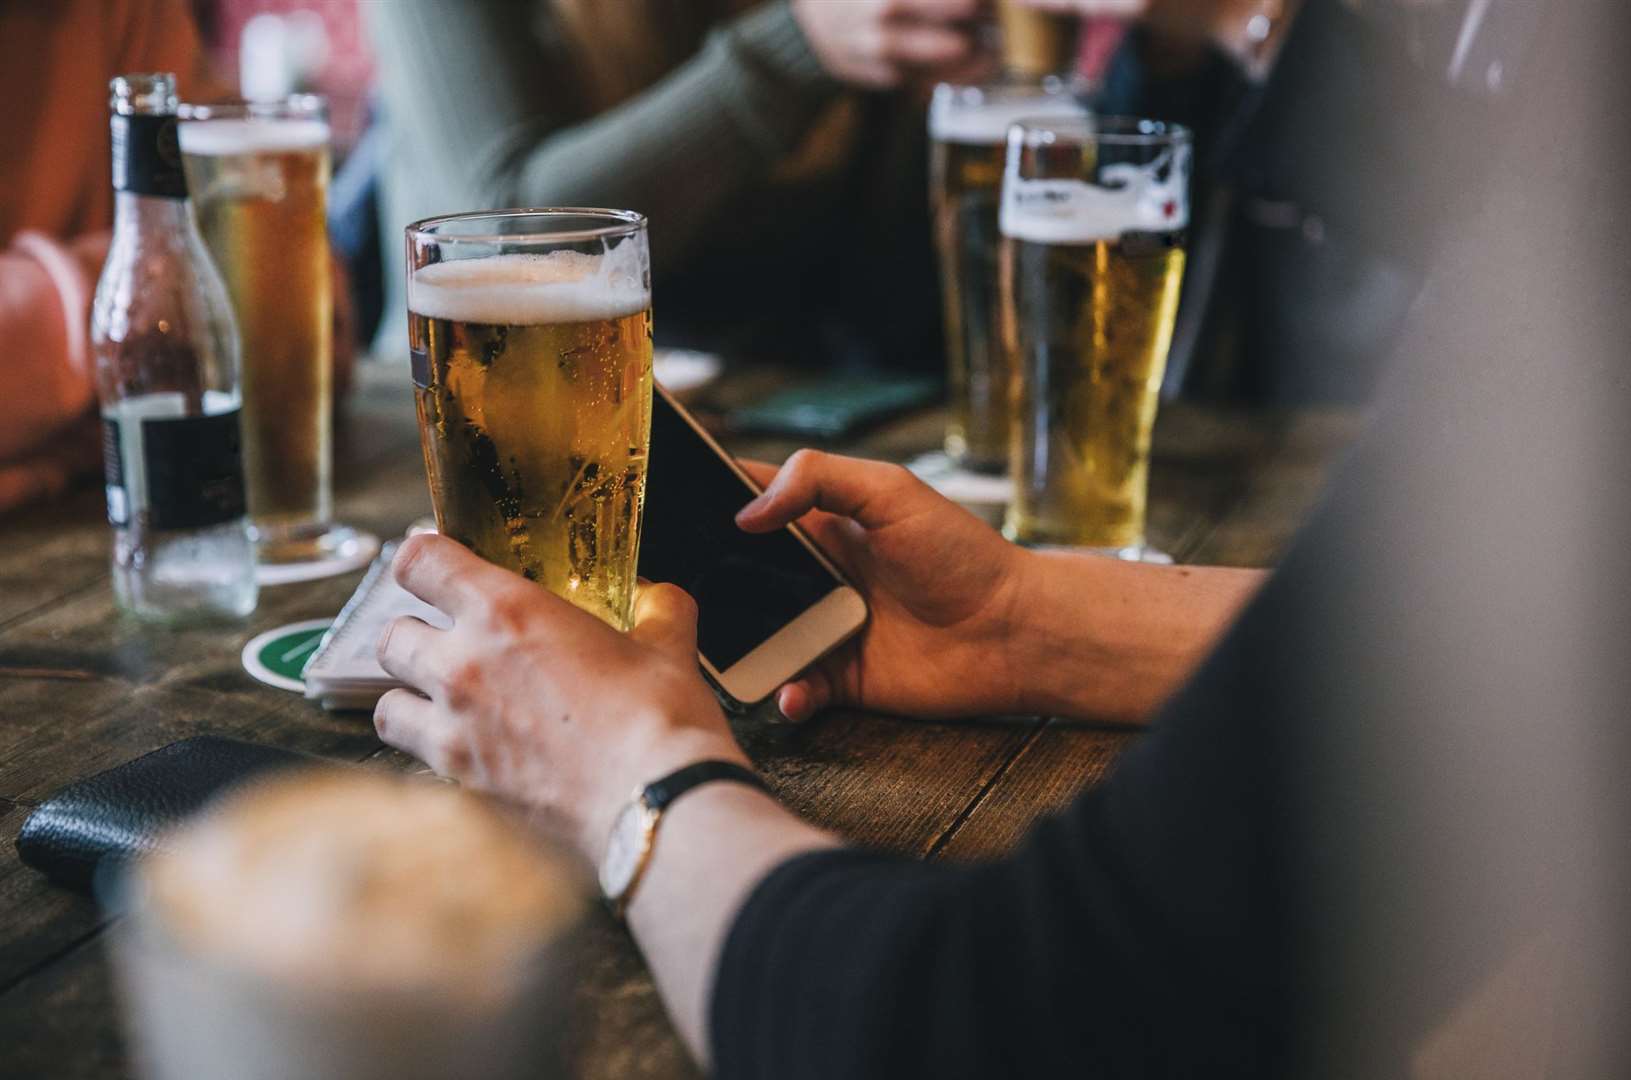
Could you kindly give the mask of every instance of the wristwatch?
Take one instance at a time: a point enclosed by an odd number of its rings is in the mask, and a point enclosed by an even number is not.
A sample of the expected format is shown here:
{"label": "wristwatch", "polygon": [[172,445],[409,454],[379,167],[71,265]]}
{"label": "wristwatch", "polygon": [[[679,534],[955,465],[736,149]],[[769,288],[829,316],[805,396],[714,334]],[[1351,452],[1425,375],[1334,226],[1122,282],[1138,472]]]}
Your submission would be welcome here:
{"label": "wristwatch", "polygon": [[769,793],[768,787],[758,775],[741,764],[720,760],[705,760],[682,768],[636,790],[613,822],[599,873],[600,886],[615,915],[622,918],[652,858],[657,829],[664,813],[681,795],[702,785],[716,781],[741,783]]}

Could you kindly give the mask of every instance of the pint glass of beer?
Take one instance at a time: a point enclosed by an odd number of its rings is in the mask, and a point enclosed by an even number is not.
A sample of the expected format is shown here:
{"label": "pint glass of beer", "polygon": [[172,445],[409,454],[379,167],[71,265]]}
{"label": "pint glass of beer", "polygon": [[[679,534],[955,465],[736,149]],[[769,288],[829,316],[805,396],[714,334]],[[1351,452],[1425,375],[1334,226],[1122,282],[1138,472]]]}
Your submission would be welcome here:
{"label": "pint glass of beer", "polygon": [[652,326],[646,220],[634,212],[593,209],[543,209],[464,214],[421,221],[407,229],[409,334],[415,396],[425,460],[438,529],[488,560],[525,576],[622,630],[631,624],[652,400]]}
{"label": "pint glass of beer", "polygon": [[342,555],[357,541],[354,531],[332,522],[332,287],[326,226],[326,201],[330,170],[330,134],[323,98],[302,94],[282,101],[182,106],[179,134],[190,191],[205,241],[225,279],[242,337],[243,429],[248,506],[261,564],[300,564]]}
{"label": "pint glass of beer", "polygon": [[1003,332],[1014,360],[1011,462],[1016,486],[1003,531],[1018,542],[1091,548],[1129,558],[1151,557],[1145,538],[1147,482],[1151,434],[1175,319],[1183,270],[1191,139],[1185,128],[1147,120],[1102,117],[1091,120],[1046,118],[1018,122],[1010,129],[1000,223]]}
{"label": "pint glass of beer", "polygon": [[998,331],[998,202],[1005,160],[1005,141],[1009,124],[1023,116],[1077,116],[1086,114],[1066,81],[1052,79],[1037,83],[1002,83],[984,86],[939,85],[935,90],[929,116],[931,147],[931,206],[942,287],[950,412],[945,440],[946,452],[961,468],[998,475],[1006,470],[1008,454],[1008,369]]}

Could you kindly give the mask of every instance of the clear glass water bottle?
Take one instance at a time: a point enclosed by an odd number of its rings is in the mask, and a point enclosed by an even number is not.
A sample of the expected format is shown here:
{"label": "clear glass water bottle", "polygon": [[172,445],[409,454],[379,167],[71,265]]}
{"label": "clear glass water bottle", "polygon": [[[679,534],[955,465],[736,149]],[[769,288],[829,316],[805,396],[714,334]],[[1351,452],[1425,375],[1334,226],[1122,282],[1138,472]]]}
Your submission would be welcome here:
{"label": "clear glass water bottle", "polygon": [[161,622],[241,617],[253,611],[257,598],[254,554],[246,508],[240,429],[241,398],[239,340],[227,293],[199,233],[190,208],[178,142],[174,75],[164,73],[122,76],[110,83],[115,220],[109,253],[95,292],[91,325],[102,410],[108,517],[113,529],[112,575],[119,606],[140,617]]}

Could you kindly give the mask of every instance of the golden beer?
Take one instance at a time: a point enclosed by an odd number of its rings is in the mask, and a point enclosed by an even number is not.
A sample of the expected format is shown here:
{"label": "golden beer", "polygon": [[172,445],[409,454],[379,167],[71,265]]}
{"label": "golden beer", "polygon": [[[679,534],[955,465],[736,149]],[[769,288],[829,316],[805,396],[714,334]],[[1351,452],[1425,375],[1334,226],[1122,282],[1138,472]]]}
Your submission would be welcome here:
{"label": "golden beer", "polygon": [[1005,142],[1008,125],[1018,117],[1036,115],[1079,115],[1084,112],[1063,82],[967,87],[944,84],[937,88],[930,112],[931,158],[931,209],[942,287],[949,412],[945,444],[947,454],[964,469],[1001,474],[1007,467],[1009,434],[1008,367],[999,332],[998,247],[998,205],[1005,160]]}
{"label": "golden beer", "polygon": [[332,299],[326,224],[326,195],[330,172],[329,129],[318,119],[231,118],[190,121],[180,127],[186,173],[202,232],[229,289],[242,340],[244,457],[249,512],[264,545],[293,538],[305,531],[321,533],[331,517],[331,461]]}
{"label": "golden beer", "polygon": [[1016,384],[1016,486],[1005,526],[1006,534],[1029,542],[1121,550],[1144,544],[1150,443],[1178,303],[1185,256],[1176,234],[1147,234],[1079,245],[1035,243],[1011,238],[1004,241],[1004,274],[1012,282],[1016,329],[1030,364]]}
{"label": "golden beer", "polygon": [[649,292],[638,275],[617,272],[617,252],[602,256],[555,250],[546,254],[504,254],[435,263],[414,270],[409,289],[409,331],[422,444],[439,531],[465,544],[487,560],[523,575],[623,630],[631,623],[649,437],[652,388],[652,323]]}
{"label": "golden beer", "polygon": [[1189,133],[1151,120],[1101,119],[1023,121],[1011,131],[1000,221],[1003,335],[1014,358],[1011,460],[1015,486],[1004,524],[1005,535],[1019,542],[1092,548],[1130,558],[1156,558],[1146,547],[1145,528],[1151,437],[1179,302],[1188,214]]}
{"label": "golden beer", "polygon": [[1013,0],[999,0],[997,9],[1003,67],[1010,74],[1023,77],[1037,77],[1063,71],[1072,63],[1076,40],[1077,20],[1070,14],[1038,10],[1017,3]]}

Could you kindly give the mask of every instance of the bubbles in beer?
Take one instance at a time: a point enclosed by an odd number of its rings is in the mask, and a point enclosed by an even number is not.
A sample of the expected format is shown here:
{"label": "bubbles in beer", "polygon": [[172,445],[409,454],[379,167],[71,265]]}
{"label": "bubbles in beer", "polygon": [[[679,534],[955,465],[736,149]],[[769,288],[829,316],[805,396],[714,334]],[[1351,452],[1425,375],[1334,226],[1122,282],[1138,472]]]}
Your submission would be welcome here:
{"label": "bubbles in beer", "polygon": [[631,610],[650,418],[651,350],[648,273],[643,250],[626,243],[599,255],[563,250],[545,254],[508,254],[430,264],[415,271],[409,284],[411,346],[427,357],[428,384],[416,389],[427,464],[442,529],[491,561],[521,573],[616,625],[626,626]]}

